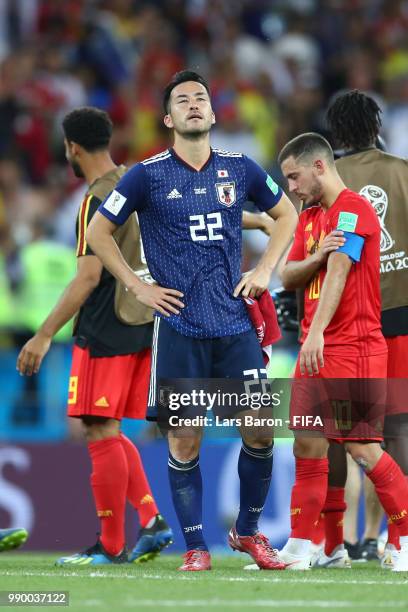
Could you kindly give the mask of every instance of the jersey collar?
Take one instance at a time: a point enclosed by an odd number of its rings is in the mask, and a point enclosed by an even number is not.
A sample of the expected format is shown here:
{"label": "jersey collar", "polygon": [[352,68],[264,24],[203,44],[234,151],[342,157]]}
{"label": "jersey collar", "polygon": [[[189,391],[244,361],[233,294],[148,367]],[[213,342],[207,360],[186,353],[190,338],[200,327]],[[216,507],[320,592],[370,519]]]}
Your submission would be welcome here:
{"label": "jersey collar", "polygon": [[376,150],[377,148],[375,145],[360,149],[352,149],[344,151],[340,156],[340,160],[342,157],[346,157],[370,151]]}
{"label": "jersey collar", "polygon": [[193,172],[200,173],[198,172],[203,172],[209,166],[211,162],[213,157],[213,152],[211,148],[210,150],[210,154],[207,160],[201,168],[197,170],[197,169],[192,166],[178,155],[173,148],[169,148],[170,152],[173,158],[174,159],[179,163],[183,165],[188,169]]}

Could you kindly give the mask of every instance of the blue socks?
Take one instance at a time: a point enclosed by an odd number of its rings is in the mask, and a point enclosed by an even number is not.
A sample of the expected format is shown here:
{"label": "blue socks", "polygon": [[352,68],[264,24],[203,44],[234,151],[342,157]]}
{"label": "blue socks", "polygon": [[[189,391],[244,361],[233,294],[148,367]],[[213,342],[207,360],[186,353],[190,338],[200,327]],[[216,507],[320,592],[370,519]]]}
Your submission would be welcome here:
{"label": "blue socks", "polygon": [[240,480],[240,508],[238,517],[236,523],[236,528],[238,535],[244,536],[253,535],[258,531],[258,520],[262,512],[269,489],[272,474],[273,456],[273,445],[260,449],[253,448],[246,445],[243,440],[238,463],[238,472]]}
{"label": "blue socks", "polygon": [[[262,512],[269,489],[271,479],[273,459],[273,445],[259,450],[248,446],[243,441],[238,463],[238,472],[240,480],[240,509],[236,524],[237,533],[242,536],[253,535],[258,531],[258,519]],[[182,462],[177,460],[169,453],[168,467],[169,479],[173,502],[186,545],[187,550],[197,549],[202,550],[209,550],[203,538],[202,517],[202,481],[198,457],[188,462]]]}
{"label": "blue socks", "polygon": [[203,537],[202,518],[202,479],[199,464],[199,456],[188,462],[182,462],[177,460],[169,453],[168,467],[169,479],[173,502],[174,506],[185,541],[187,550],[197,549],[202,550],[208,550],[208,549]]}

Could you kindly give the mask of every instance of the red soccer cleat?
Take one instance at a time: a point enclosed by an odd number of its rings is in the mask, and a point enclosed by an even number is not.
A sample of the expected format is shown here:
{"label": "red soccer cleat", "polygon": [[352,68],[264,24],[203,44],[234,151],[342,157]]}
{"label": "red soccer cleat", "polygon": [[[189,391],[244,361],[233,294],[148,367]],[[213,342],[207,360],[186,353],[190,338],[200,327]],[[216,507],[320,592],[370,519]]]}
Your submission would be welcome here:
{"label": "red soccer cleat", "polygon": [[193,550],[195,549],[187,551],[183,556],[184,558],[184,564],[177,569],[180,571],[198,571],[211,570],[211,557],[209,552],[204,550]]}
{"label": "red soccer cleat", "polygon": [[257,564],[260,569],[277,570],[285,570],[285,564],[279,557],[276,550],[272,548],[267,537],[259,532],[252,536],[239,536],[234,526],[230,531],[228,538],[228,543],[232,549],[249,554]]}

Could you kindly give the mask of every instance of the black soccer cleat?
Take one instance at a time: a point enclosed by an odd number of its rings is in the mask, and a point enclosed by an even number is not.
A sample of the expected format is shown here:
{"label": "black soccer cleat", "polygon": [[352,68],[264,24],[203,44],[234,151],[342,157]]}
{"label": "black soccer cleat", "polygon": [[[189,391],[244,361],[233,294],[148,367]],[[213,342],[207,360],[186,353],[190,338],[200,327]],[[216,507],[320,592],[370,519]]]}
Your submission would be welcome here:
{"label": "black soccer cleat", "polygon": [[141,563],[152,560],[159,554],[162,549],[170,545],[173,541],[173,534],[172,530],[160,514],[156,515],[154,524],[149,528],[143,528],[140,530],[138,540],[129,557],[129,562],[134,563]]}
{"label": "black soccer cleat", "polygon": [[366,538],[360,545],[360,553],[359,558],[364,561],[379,560],[378,553],[378,544],[377,539],[370,538]]}
{"label": "black soccer cleat", "polygon": [[354,544],[352,544],[346,541],[344,541],[344,546],[348,553],[350,559],[353,560],[359,560],[360,558],[360,543],[358,542]]}

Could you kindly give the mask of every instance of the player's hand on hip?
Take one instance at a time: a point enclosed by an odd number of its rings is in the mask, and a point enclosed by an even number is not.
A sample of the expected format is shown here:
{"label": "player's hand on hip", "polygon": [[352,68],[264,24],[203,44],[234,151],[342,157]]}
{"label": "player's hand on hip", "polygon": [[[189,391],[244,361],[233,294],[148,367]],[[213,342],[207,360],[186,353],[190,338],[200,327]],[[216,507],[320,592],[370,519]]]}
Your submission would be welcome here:
{"label": "player's hand on hip", "polygon": [[244,297],[258,298],[268,287],[271,274],[269,270],[255,268],[254,270],[244,273],[240,281],[234,291],[234,297],[238,297],[240,294]]}
{"label": "player's hand on hip", "polygon": [[43,359],[50,347],[52,338],[43,335],[38,333],[26,343],[21,350],[17,359],[16,369],[20,372],[21,375],[26,375],[31,376],[34,372],[34,374],[38,373]]}
{"label": "player's hand on hip", "polygon": [[343,231],[339,230],[334,230],[327,235],[324,239],[318,251],[322,263],[326,262],[327,258],[331,252],[338,250],[338,248],[342,247],[346,241]]}
{"label": "player's hand on hip", "polygon": [[138,301],[168,317],[172,314],[180,314],[180,309],[184,308],[184,303],[178,298],[182,298],[184,294],[178,290],[160,287],[159,285],[152,285],[143,282],[132,288],[131,289]]}
{"label": "player's hand on hip", "polygon": [[319,373],[319,368],[324,368],[324,359],[323,355],[324,343],[324,338],[323,333],[309,333],[308,336],[302,346],[300,353],[299,364],[301,375],[309,374],[307,375],[312,376]]}

